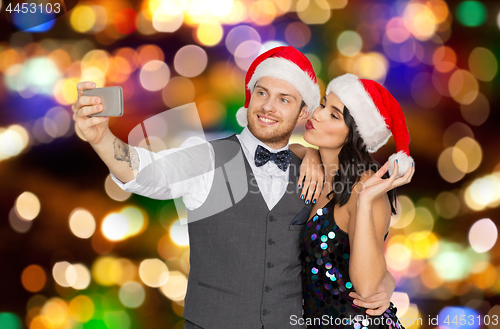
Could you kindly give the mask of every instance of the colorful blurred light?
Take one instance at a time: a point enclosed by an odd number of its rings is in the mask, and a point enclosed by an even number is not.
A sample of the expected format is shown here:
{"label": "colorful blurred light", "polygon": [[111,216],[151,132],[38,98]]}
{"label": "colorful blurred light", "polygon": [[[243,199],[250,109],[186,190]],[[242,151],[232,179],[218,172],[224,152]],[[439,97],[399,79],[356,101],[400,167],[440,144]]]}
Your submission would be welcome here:
{"label": "colorful blurred light", "polygon": [[337,39],[337,47],[340,53],[346,56],[350,57],[355,55],[359,53],[363,46],[363,41],[361,37],[357,32],[353,31],[345,31],[341,33]]}
{"label": "colorful blurred light", "polygon": [[76,32],[83,33],[89,32],[92,28],[96,22],[96,15],[92,7],[85,5],[81,5],[74,8],[71,12],[70,19],[70,23],[72,27]]}
{"label": "colorful blurred light", "polygon": [[472,226],[469,231],[469,241],[472,247],[475,251],[479,253],[488,251],[494,246],[497,241],[498,235],[498,230],[495,224],[492,220],[488,218],[484,218],[475,222]]}
{"label": "colorful blurred light", "polygon": [[435,33],[437,28],[437,21],[435,16],[431,9],[423,4],[419,3],[410,2],[405,9],[403,14],[404,22],[406,27],[413,35],[416,39],[423,41],[430,39]]}
{"label": "colorful blurred light", "polygon": [[469,69],[476,79],[487,82],[492,81],[496,75],[498,70],[498,62],[494,54],[489,49],[482,47],[476,47],[471,53],[469,57]]}
{"label": "colorful blurred light", "polygon": [[458,6],[456,11],[458,20],[462,25],[470,27],[476,27],[482,25],[486,21],[487,15],[486,7],[479,1],[462,1]]}
{"label": "colorful blurred light", "polygon": [[47,277],[43,268],[36,264],[32,264],[25,268],[22,273],[21,277],[21,281],[24,288],[28,291],[33,293],[41,290],[45,287]]}
{"label": "colorful blurred light", "polygon": [[161,292],[169,299],[175,301],[180,301],[184,300],[187,291],[187,287],[188,281],[185,275],[178,271],[170,271],[168,280],[160,288]]}
{"label": "colorful blurred light", "polygon": [[139,274],[141,279],[147,286],[154,287],[159,287],[165,284],[169,279],[169,270],[166,264],[162,261],[158,259],[147,259],[142,261],[139,267]]}
{"label": "colorful blurred light", "polygon": [[3,312],[1,313],[0,314],[0,328],[7,329],[21,329],[21,322],[19,318],[16,314],[12,313]]}
{"label": "colorful blurred light", "polygon": [[96,227],[96,223],[94,218],[91,213],[87,210],[83,208],[75,208],[71,213],[69,217],[69,225],[71,230],[74,235],[78,237],[83,239],[87,239],[91,237],[95,231]]}
{"label": "colorful blurred light", "polygon": [[155,60],[145,64],[142,68],[140,72],[140,81],[143,88],[149,91],[156,91],[160,90],[166,86],[170,78],[170,70],[166,63],[159,61]]}
{"label": "colorful blurred light", "polygon": [[142,285],[136,282],[131,281],[124,284],[120,287],[119,294],[119,298],[121,303],[128,308],[136,308],[142,305],[144,302],[146,295],[145,291]]}
{"label": "colorful blurred light", "polygon": [[72,299],[69,303],[68,310],[69,308],[69,314],[71,318],[81,323],[85,323],[89,321],[93,316],[95,312],[95,307],[93,301],[88,297],[84,295],[78,295]]}
{"label": "colorful blurred light", "polygon": [[331,13],[330,6],[326,0],[299,0],[296,5],[297,14],[301,21],[308,25],[323,24],[330,19]]}
{"label": "colorful blurred light", "polygon": [[214,46],[218,44],[222,39],[223,35],[223,31],[222,27],[219,22],[214,21],[202,23],[198,26],[196,30],[196,35],[195,33],[197,39],[202,45],[207,46]]}
{"label": "colorful blurred light", "polygon": [[163,3],[159,8],[155,10],[152,19],[152,24],[156,31],[161,32],[166,32],[171,33],[177,31],[182,25],[184,21],[184,17],[182,9],[176,5],[172,3]]}
{"label": "colorful blurred light", "polygon": [[463,118],[467,123],[475,126],[479,126],[486,122],[489,116],[490,112],[490,102],[484,94],[479,92],[475,100],[471,103],[466,105],[462,104],[460,106],[460,110]]}
{"label": "colorful blurred light", "polygon": [[36,195],[31,192],[26,192],[21,193],[17,198],[15,202],[15,211],[19,217],[25,220],[32,220],[37,217],[40,212],[41,206],[40,201]]}
{"label": "colorful blurred light", "polygon": [[206,52],[201,47],[194,45],[188,45],[181,48],[176,54],[174,58],[174,65],[175,69],[180,75],[191,78],[200,75],[205,69],[207,65],[208,60]]}

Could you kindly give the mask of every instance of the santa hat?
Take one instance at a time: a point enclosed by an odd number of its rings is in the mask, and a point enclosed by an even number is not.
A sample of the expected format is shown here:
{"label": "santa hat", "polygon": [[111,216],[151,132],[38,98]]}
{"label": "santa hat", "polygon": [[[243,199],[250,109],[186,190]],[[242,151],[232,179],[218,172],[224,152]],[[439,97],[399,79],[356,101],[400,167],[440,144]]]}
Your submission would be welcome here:
{"label": "santa hat", "polygon": [[247,111],[256,82],[263,77],[269,77],[283,80],[289,83],[299,92],[309,111],[311,112],[319,105],[320,99],[320,93],[316,77],[312,65],[305,55],[293,47],[289,46],[280,46],[269,50],[260,55],[253,61],[248,70],[245,79],[245,105],[237,111],[236,117],[239,124],[243,127],[247,125]]}
{"label": "santa hat", "polygon": [[394,167],[394,160],[398,159],[398,176],[404,175],[412,164],[413,159],[409,154],[409,146],[410,138],[406,123],[405,117],[399,104],[393,96],[382,86],[373,80],[361,79],[352,74],[345,74],[334,79],[328,84],[326,94],[333,92],[348,109],[355,121],[358,128],[357,130],[365,142],[368,152],[372,153],[376,151],[387,142],[390,136],[393,135],[396,147],[396,152],[389,157],[389,174],[392,174]]}

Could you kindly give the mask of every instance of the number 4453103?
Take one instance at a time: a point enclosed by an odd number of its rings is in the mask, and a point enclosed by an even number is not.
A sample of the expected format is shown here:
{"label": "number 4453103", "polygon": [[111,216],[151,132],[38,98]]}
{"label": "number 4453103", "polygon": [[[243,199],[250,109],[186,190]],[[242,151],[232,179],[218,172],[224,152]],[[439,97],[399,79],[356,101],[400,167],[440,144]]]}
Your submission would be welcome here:
{"label": "number 4453103", "polygon": [[10,4],[6,7],[6,11],[10,13],[14,12],[21,13],[44,13],[42,12],[49,13],[54,13],[56,14],[60,12],[61,8],[60,3],[55,3],[53,6],[52,3],[46,3],[45,5],[41,4],[31,3],[17,3],[13,9],[12,7],[12,3],[8,3]]}
{"label": "number 4453103", "polygon": [[[448,325],[452,324],[459,325],[481,325],[481,315],[476,315],[478,316],[471,315],[467,316],[462,314],[463,315],[457,316],[459,315],[455,315],[451,321],[450,319],[450,315],[446,316],[445,320],[443,322]],[[490,316],[488,315],[484,315],[486,316],[482,316],[483,320],[483,324],[488,325],[496,325],[499,323],[498,320],[498,315],[494,315]]]}

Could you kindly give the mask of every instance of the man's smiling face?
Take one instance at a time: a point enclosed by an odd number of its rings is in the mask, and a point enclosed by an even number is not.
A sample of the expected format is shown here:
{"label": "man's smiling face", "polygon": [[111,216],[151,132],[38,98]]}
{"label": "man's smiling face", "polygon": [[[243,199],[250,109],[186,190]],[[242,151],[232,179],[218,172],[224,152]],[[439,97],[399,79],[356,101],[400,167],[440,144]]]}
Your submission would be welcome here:
{"label": "man's smiling face", "polygon": [[250,132],[260,140],[272,148],[277,149],[284,147],[288,142],[291,135],[299,119],[306,119],[308,114],[306,105],[301,110],[302,98],[298,91],[290,84],[286,81],[269,77],[262,77],[256,84],[253,91],[247,113],[248,125]]}

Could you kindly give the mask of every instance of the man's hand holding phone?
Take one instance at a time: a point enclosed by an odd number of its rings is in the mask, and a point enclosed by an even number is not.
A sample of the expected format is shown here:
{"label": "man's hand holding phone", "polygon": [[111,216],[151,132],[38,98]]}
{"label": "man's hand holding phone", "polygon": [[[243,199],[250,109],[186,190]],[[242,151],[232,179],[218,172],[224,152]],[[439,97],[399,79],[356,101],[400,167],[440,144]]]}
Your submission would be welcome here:
{"label": "man's hand holding phone", "polygon": [[[105,116],[109,110],[108,108],[104,109],[105,103],[111,104],[111,100],[118,102],[122,102],[121,94],[116,94],[118,99],[111,98],[109,91],[110,88],[96,88],[96,83],[89,81],[84,81],[77,84],[78,100],[71,106],[74,113],[73,118],[76,123],[75,129],[80,130],[80,135],[92,144],[99,144],[107,133],[109,132],[108,124],[109,120],[109,116]],[[110,113],[111,116],[117,116],[121,114]],[[104,96],[108,99],[103,99]]]}

